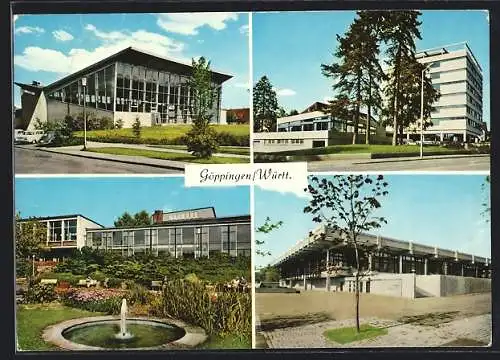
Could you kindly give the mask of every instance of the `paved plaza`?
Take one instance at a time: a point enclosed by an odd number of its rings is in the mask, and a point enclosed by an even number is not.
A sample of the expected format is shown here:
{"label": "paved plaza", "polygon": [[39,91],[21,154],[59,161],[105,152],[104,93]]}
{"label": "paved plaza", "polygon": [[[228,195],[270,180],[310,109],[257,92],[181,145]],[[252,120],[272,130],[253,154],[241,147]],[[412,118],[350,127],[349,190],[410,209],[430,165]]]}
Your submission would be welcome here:
{"label": "paved plaza", "polygon": [[462,295],[450,297],[409,299],[388,297],[370,294],[361,294],[360,303],[361,323],[388,329],[387,335],[342,345],[328,340],[323,336],[323,331],[334,328],[355,326],[353,293],[331,293],[310,291],[299,294],[256,294],[256,311],[259,321],[258,331],[262,334],[269,348],[315,348],[350,347],[433,347],[444,346],[455,341],[473,343],[484,346],[490,343],[491,333],[491,293]]}

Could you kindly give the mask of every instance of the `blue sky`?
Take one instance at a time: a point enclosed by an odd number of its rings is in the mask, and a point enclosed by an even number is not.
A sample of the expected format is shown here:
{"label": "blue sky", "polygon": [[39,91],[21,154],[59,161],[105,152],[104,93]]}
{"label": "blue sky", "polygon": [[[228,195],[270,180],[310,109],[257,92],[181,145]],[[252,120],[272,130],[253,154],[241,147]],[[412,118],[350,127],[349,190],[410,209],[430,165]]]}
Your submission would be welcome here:
{"label": "blue sky", "polygon": [[[252,19],[253,47],[253,81],[257,81],[262,75],[267,75],[277,91],[279,104],[287,110],[296,109],[300,111],[316,101],[322,101],[333,96],[330,82],[321,74],[320,65],[324,63],[332,63],[334,59],[333,54],[337,47],[336,34],[343,35],[355,16],[355,11],[326,11],[324,12],[298,12],[254,13]],[[488,124],[490,119],[489,112],[489,30],[488,13],[482,10],[472,11],[473,10],[437,11],[422,11],[420,31],[423,39],[416,42],[418,50],[467,41],[483,70],[483,118]]]}
{"label": "blue sky", "polygon": [[[34,79],[48,85],[68,74],[106,57],[128,46],[133,46],[174,59],[190,63],[193,57],[204,56],[212,61],[212,69],[227,73],[235,77],[224,84],[222,107],[249,107],[248,85],[249,81],[249,64],[248,13],[223,13],[173,14],[118,14],[22,15],[14,16],[14,78],[16,82],[31,83]],[[20,105],[19,89],[14,87],[14,105]]]}
{"label": "blue sky", "polygon": [[[386,217],[389,222],[380,229],[375,230],[374,234],[470,253],[480,256],[491,257],[491,243],[490,224],[482,213],[483,209],[482,205],[489,193],[481,188],[486,175],[388,175],[384,177],[389,184],[389,194],[381,200],[382,208],[376,215]],[[260,227],[268,215],[273,223],[280,220],[284,222],[280,228],[266,235],[257,233],[255,238],[266,242],[265,249],[270,250],[272,255],[267,257],[257,256],[255,261],[256,267],[265,265],[304,238],[318,224],[313,222],[310,214],[303,214],[303,208],[309,203],[305,195],[299,196],[292,193],[282,193],[265,190],[255,186],[255,224]]]}
{"label": "blue sky", "polygon": [[121,177],[77,178],[73,177],[57,178],[15,178],[15,206],[16,212],[21,212],[21,217],[40,216],[53,216],[79,213],[105,226],[112,226],[115,219],[124,212],[134,213],[145,210],[152,214],[156,210],[172,211],[214,206],[218,217],[228,216],[245,215],[250,214],[249,186],[211,188],[207,187],[184,188],[184,177]]}

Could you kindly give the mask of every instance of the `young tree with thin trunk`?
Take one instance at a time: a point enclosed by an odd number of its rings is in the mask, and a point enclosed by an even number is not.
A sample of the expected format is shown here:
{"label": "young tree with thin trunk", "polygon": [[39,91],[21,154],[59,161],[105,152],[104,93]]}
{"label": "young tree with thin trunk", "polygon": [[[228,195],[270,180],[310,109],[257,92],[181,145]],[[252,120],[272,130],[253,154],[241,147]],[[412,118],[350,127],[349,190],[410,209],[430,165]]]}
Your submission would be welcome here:
{"label": "young tree with thin trunk", "polygon": [[355,282],[355,297],[356,331],[360,333],[359,314],[359,295],[360,281],[362,277],[361,256],[373,250],[371,246],[363,242],[361,235],[371,230],[379,228],[388,221],[383,217],[373,216],[374,211],[381,208],[380,199],[388,194],[387,188],[388,184],[382,175],[374,177],[370,175],[335,175],[337,176],[319,178],[315,176],[310,177],[309,186],[304,190],[312,196],[308,206],[304,207],[304,213],[310,213],[313,217],[313,221],[324,225],[324,232],[316,235],[323,238],[327,237],[332,239],[332,246],[343,244],[346,249],[352,249],[354,253],[355,266],[354,270]]}
{"label": "young tree with thin trunk", "polygon": [[186,144],[190,153],[199,158],[210,158],[218,148],[217,135],[214,129],[210,125],[215,99],[217,91],[214,87],[212,80],[212,74],[210,68],[210,61],[207,61],[204,57],[200,57],[197,61],[193,59],[192,64],[193,72],[188,84],[191,91],[191,104],[193,121],[193,125],[191,129],[186,135]]}

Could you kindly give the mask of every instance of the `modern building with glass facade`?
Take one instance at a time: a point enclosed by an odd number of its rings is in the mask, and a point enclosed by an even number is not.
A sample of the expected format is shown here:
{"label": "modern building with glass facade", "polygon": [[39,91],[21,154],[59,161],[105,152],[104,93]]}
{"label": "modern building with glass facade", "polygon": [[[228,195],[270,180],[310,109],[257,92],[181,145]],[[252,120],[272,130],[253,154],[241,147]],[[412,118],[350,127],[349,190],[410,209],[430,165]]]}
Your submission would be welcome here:
{"label": "modern building with glass facade", "polygon": [[[85,246],[119,253],[126,256],[142,253],[148,253],[156,255],[167,253],[177,258],[192,258],[209,257],[215,253],[225,253],[231,256],[251,256],[251,221],[250,215],[223,217],[217,217],[213,207],[195,209],[172,212],[155,211],[152,217],[152,225],[125,227],[105,227],[81,215],[62,216],[35,219],[47,228],[47,238],[41,239],[47,249],[54,257],[63,256],[69,253],[67,249],[79,249]],[[20,221],[25,223],[28,218]]]}
{"label": "modern building with glass facade", "polygon": [[[135,120],[139,119],[142,126],[174,124],[188,124],[192,122],[193,100],[193,91],[188,84],[192,71],[192,66],[158,56],[132,47],[129,47],[85,68],[67,76],[47,86],[43,86],[36,82],[29,84],[15,83],[21,88],[22,118],[20,128],[33,130],[38,118],[41,122],[65,119],[65,115],[81,116],[84,104],[88,115],[99,118],[106,117],[112,119],[115,124],[121,120],[123,127],[131,127]],[[219,123],[223,82],[227,81],[232,76],[214,71],[211,73],[212,85],[216,95],[211,109],[212,123]]]}
{"label": "modern building with glass facade", "polygon": [[[364,245],[364,251],[360,251],[360,262],[361,274],[360,291],[384,295],[406,297],[410,298],[432,296],[436,297],[487,291],[491,291],[491,260],[487,258],[452,250],[367,234],[361,234],[359,242]],[[345,245],[343,241],[339,241],[335,232],[321,226],[279,257],[271,264],[280,270],[282,286],[294,287],[306,290],[338,291],[351,292],[355,291],[355,257],[353,247]]]}
{"label": "modern building with glass facade", "polygon": [[[299,150],[320,147],[325,147],[330,145],[351,143],[354,129],[353,122],[342,121],[332,116],[329,112],[329,104],[321,102],[315,102],[299,114],[283,117],[277,119],[277,132],[256,132],[253,139],[254,151],[263,153],[272,152]],[[364,134],[366,134],[367,120],[367,114],[361,112],[358,130],[359,138],[364,140]],[[378,122],[372,117],[370,124],[370,134],[375,135],[383,135],[385,130],[379,126]]]}
{"label": "modern building with glass facade", "polygon": [[[432,126],[424,130],[424,139],[443,141],[456,139],[467,143],[476,139],[484,139],[487,129],[486,124],[483,120],[483,82],[482,69],[467,43],[460,43],[419,51],[416,55],[418,61],[424,65],[428,66],[428,75],[431,79],[433,87],[439,91],[441,95],[440,99],[433,105],[435,109],[431,115]],[[420,137],[420,128],[409,128],[404,130],[408,138],[413,134],[417,134],[415,140]]]}
{"label": "modern building with glass facade", "polygon": [[102,225],[80,214],[74,214],[70,215],[66,215],[49,217],[43,217],[28,219],[23,219],[19,220],[19,226],[21,227],[29,221],[36,221],[37,226],[42,226],[46,231],[46,237],[40,240],[47,251],[56,255],[64,255],[69,250],[85,246],[86,233],[87,229],[102,228]]}

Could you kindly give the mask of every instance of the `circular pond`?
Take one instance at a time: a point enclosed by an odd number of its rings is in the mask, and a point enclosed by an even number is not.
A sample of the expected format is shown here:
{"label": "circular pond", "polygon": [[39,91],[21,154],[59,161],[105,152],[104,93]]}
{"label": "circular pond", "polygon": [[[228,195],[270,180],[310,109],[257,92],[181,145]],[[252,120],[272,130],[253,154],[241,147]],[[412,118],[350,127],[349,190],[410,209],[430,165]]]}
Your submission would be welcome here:
{"label": "circular pond", "polygon": [[133,319],[127,320],[127,332],[132,335],[125,338],[121,338],[117,335],[120,331],[120,324],[119,320],[105,320],[89,322],[72,326],[67,328],[62,332],[62,336],[66,339],[74,343],[94,347],[106,349],[128,349],[151,348],[157,347],[174,341],[181,338],[185,335],[185,330],[175,325],[149,320]]}

